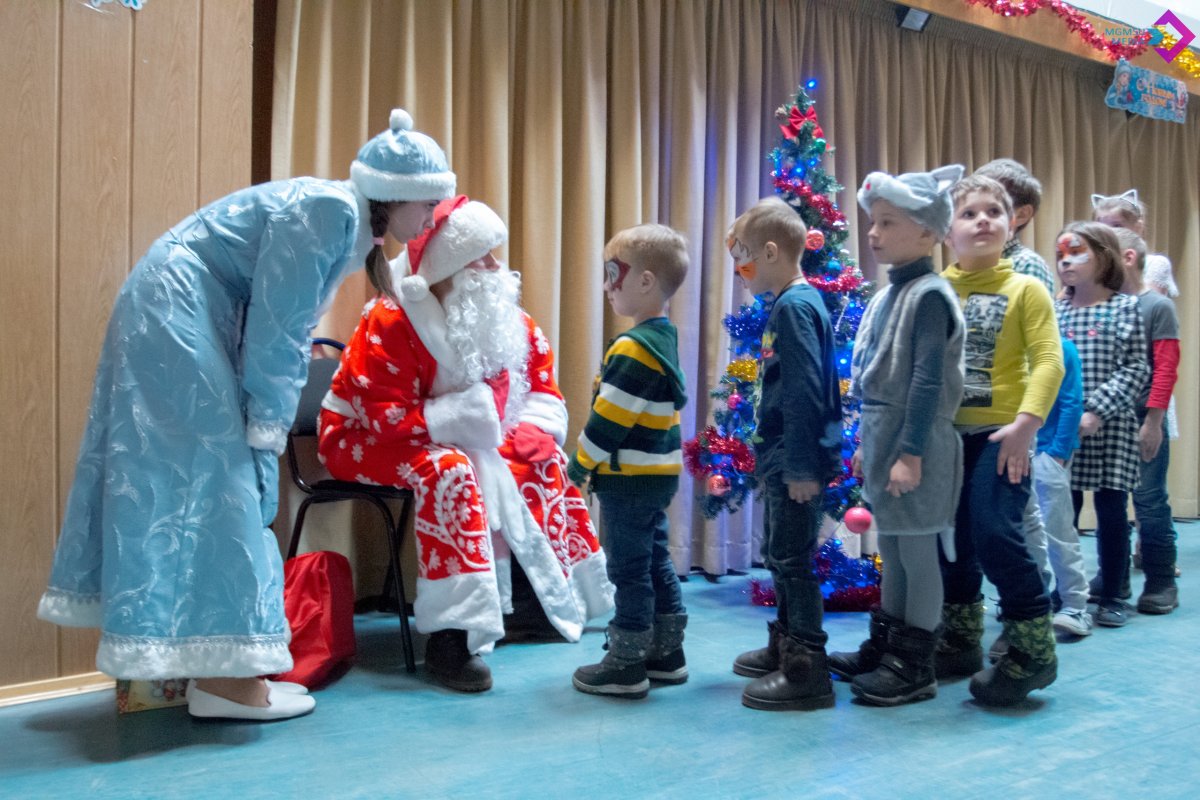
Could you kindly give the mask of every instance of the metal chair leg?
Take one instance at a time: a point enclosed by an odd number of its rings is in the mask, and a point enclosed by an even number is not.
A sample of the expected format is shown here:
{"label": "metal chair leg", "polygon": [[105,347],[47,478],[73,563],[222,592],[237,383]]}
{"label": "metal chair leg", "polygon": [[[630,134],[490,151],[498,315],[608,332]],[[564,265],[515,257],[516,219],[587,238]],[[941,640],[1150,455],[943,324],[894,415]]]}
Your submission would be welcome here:
{"label": "metal chair leg", "polygon": [[397,543],[396,528],[394,518],[385,502],[377,498],[371,498],[373,502],[384,518],[387,534],[392,568],[396,576],[395,584],[397,588],[398,612],[400,620],[402,647],[406,668],[408,672],[412,673],[416,671],[414,651],[407,616],[406,604],[404,599],[403,582]]}

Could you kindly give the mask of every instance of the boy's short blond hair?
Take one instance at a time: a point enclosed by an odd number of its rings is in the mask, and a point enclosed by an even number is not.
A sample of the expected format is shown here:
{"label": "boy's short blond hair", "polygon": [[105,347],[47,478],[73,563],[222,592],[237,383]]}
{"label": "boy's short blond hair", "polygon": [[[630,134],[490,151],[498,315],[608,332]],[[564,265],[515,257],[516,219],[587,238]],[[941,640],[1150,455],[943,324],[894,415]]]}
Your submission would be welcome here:
{"label": "boy's short blond hair", "polygon": [[666,298],[672,296],[682,284],[686,277],[690,261],[685,237],[670,227],[661,224],[647,223],[622,230],[614,235],[604,247],[604,260],[619,259],[629,264],[632,269],[638,271],[650,271],[657,279]]}
{"label": "boy's short blond hair", "polygon": [[950,190],[956,211],[970,193],[977,192],[991,196],[999,202],[1010,219],[1014,216],[1014,208],[1012,199],[1003,185],[995,179],[975,173],[965,177],[954,185]]}
{"label": "boy's short blond hair", "polygon": [[1143,238],[1129,228],[1117,228],[1113,230],[1119,242],[1122,254],[1127,250],[1132,250],[1135,254],[1135,265],[1139,273],[1144,272],[1147,253],[1147,246]]}
{"label": "boy's short blond hair", "polygon": [[774,242],[779,248],[798,260],[805,250],[806,245],[807,229],[798,212],[777,196],[762,199],[738,218],[733,227],[734,236],[752,250],[757,250],[769,242]]}

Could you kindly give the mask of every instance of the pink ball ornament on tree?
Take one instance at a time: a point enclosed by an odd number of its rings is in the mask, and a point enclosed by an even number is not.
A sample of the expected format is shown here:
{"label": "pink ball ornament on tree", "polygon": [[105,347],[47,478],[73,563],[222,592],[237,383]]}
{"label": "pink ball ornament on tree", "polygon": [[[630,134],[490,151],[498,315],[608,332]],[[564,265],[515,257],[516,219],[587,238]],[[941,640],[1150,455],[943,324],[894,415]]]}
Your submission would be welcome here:
{"label": "pink ball ornament on tree", "polygon": [[707,484],[707,489],[709,494],[715,497],[723,497],[730,491],[731,487],[729,479],[725,476],[720,474],[715,474],[709,477]]}
{"label": "pink ball ornament on tree", "polygon": [[731,393],[727,399],[727,406],[729,410],[736,410],[743,401],[743,397],[737,393]]}
{"label": "pink ball ornament on tree", "polygon": [[806,239],[806,248],[811,251],[821,250],[825,243],[825,238],[823,232],[817,229],[812,229],[807,232]]}
{"label": "pink ball ornament on tree", "polygon": [[871,512],[865,507],[857,506],[849,509],[845,512],[842,520],[848,530],[855,533],[860,534],[865,533],[871,526],[873,519]]}

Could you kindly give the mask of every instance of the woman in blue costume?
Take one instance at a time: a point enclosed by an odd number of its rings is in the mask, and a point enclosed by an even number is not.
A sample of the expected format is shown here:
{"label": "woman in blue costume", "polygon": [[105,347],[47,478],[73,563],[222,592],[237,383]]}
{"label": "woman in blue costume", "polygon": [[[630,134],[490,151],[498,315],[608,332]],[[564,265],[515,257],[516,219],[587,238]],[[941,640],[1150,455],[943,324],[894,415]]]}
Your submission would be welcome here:
{"label": "woman in blue costume", "polygon": [[88,419],[49,584],[38,609],[39,617],[59,625],[101,628],[98,669],[122,679],[196,678],[188,697],[193,716],[276,719],[307,713],[314,703],[299,687],[273,684],[255,677],[291,669],[279,547],[269,527],[277,508],[278,455],[283,451],[307,372],[310,332],[345,276],[364,265],[375,288],[390,289],[390,272],[381,246],[385,232],[404,243],[431,225],[435,202],[453,195],[456,181],[437,142],[413,129],[410,115],[398,108],[391,113],[390,128],[364,144],[353,163],[349,182],[299,178],[260,185],[232,193],[189,216],[158,239],[131,272],[115,302],[98,365]]}

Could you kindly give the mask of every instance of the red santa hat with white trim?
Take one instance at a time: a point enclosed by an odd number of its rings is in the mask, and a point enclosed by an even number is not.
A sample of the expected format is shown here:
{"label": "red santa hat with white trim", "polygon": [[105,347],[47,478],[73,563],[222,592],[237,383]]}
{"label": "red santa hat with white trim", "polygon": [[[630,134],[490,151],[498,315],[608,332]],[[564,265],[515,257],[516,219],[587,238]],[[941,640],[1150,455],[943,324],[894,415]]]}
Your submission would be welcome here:
{"label": "red santa hat with white trim", "polygon": [[400,291],[406,300],[416,303],[429,293],[429,287],[454,275],[470,263],[482,257],[507,240],[508,232],[504,223],[492,209],[482,202],[469,200],[464,194],[439,202],[434,211],[433,227],[407,243],[406,253],[412,273],[399,280]]}

